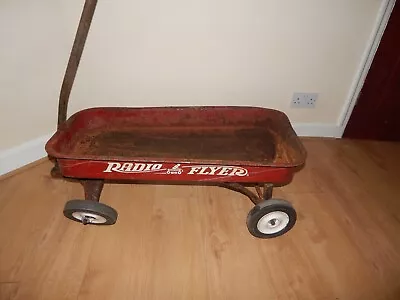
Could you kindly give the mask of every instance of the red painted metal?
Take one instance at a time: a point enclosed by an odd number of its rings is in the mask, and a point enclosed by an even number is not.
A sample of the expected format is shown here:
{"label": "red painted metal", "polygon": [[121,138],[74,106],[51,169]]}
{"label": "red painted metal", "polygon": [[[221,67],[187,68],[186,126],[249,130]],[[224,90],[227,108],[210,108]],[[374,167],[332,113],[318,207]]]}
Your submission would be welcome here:
{"label": "red painted metal", "polygon": [[[58,161],[62,174],[66,177],[70,177],[94,179],[133,180],[168,181],[188,181],[223,182],[250,182],[255,183],[259,182],[280,183],[287,183],[291,181],[293,174],[292,168],[278,168],[264,167],[244,166],[222,165],[191,164],[181,163],[127,162],[82,160],[62,159]],[[144,171],[125,171],[136,167],[138,169]],[[155,166],[155,170],[150,169]]]}
{"label": "red painted metal", "polygon": [[248,107],[169,107],[165,108],[94,108],[78,112],[60,127],[46,145],[46,150],[50,156],[57,159],[61,174],[65,177],[95,179],[168,181],[229,182],[269,183],[282,184],[289,183],[294,174],[305,162],[305,151],[284,113],[271,109]]}

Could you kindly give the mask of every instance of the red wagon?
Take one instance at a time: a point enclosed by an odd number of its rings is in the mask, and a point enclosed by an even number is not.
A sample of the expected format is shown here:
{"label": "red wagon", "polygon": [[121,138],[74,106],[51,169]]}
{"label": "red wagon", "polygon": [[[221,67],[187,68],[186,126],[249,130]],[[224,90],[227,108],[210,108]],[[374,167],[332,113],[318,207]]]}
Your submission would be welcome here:
{"label": "red wagon", "polygon": [[[67,120],[66,115],[69,96],[96,3],[94,0],[87,0],[84,9],[62,87],[59,106],[59,118],[57,131],[46,144],[46,152],[56,161],[51,175],[80,179],[84,186],[86,200],[72,200],[67,202],[64,209],[64,215],[73,220],[88,224],[107,225],[114,224],[117,219],[117,212],[112,208],[98,201],[105,181],[117,181],[194,182],[200,184],[215,184],[247,195],[256,206],[248,213],[247,224],[250,233],[256,237],[265,238],[275,237],[283,234],[292,228],[296,221],[296,211],[288,201],[271,198],[273,187],[288,184],[294,175],[305,163],[306,152],[294,131],[287,116],[282,112],[265,108],[221,106],[195,107],[107,108],[92,108],[78,112]],[[252,186],[256,192],[251,191]]]}

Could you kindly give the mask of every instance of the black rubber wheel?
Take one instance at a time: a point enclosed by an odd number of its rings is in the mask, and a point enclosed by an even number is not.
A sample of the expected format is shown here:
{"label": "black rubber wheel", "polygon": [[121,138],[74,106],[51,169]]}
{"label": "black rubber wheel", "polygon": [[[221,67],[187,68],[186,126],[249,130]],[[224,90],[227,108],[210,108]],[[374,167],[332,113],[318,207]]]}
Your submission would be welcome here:
{"label": "black rubber wheel", "polygon": [[270,199],[262,202],[255,206],[249,213],[247,219],[247,226],[250,233],[257,238],[272,238],[280,236],[292,229],[296,222],[297,215],[295,210],[290,203],[284,200],[276,199]]}
{"label": "black rubber wheel", "polygon": [[65,205],[63,212],[66,217],[74,221],[79,222],[85,225],[87,224],[98,225],[111,225],[115,223],[119,214],[111,207],[99,202],[87,200],[69,200]]}

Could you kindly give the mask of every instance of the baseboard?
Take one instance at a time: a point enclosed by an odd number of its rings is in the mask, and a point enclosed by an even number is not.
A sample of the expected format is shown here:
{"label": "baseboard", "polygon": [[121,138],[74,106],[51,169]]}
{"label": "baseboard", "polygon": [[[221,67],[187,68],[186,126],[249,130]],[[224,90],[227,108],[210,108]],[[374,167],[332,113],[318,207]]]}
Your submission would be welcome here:
{"label": "baseboard", "polygon": [[[44,157],[47,155],[44,148],[46,142],[47,142],[51,135],[47,135],[31,140],[21,145],[0,152],[0,176],[8,173]],[[341,128],[335,125],[327,124],[305,123],[296,123],[292,125],[299,136],[322,137],[341,137],[342,133]]]}
{"label": "baseboard", "polygon": [[0,152],[0,175],[3,175],[7,173],[15,170],[26,165],[42,158],[47,155],[44,148],[45,144],[51,135],[47,135],[29,141],[20,145]]}
{"label": "baseboard", "polygon": [[296,132],[298,136],[311,137],[328,137],[339,138],[342,136],[343,130],[340,126],[333,124],[308,123],[295,123],[294,122],[293,127]]}

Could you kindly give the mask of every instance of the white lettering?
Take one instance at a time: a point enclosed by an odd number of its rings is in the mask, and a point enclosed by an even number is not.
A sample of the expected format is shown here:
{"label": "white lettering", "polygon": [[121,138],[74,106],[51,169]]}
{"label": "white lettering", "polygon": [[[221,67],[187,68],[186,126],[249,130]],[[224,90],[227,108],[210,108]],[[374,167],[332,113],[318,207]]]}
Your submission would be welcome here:
{"label": "white lettering", "polygon": [[154,165],[152,164],[147,164],[145,169],[142,171],[150,171],[152,166]]}
{"label": "white lettering", "polygon": [[[183,168],[190,168],[190,171],[186,174],[191,175],[201,175],[228,176],[248,176],[248,170],[244,168],[232,166],[198,165],[200,166],[183,166]],[[135,163],[127,162],[123,163],[115,162],[108,162],[107,168],[102,172],[109,173],[113,172],[128,173],[142,173],[163,171],[163,164],[143,163]],[[166,174],[184,174],[183,170],[179,168],[181,164],[179,164],[168,170]]]}
{"label": "white lettering", "polygon": [[130,172],[133,166],[133,164],[131,163],[124,163],[120,169],[119,170],[119,171],[124,172]]}
{"label": "white lettering", "polygon": [[184,168],[191,168],[191,170],[186,174],[191,175],[206,175],[211,176],[209,175],[222,176],[240,176],[240,177],[249,175],[248,174],[248,170],[244,168],[232,166],[217,166],[213,165],[205,166],[200,165],[198,166],[184,166]]}
{"label": "white lettering", "polygon": [[200,167],[191,167],[191,170],[187,173],[190,175],[195,174],[199,171]]}
{"label": "white lettering", "polygon": [[162,164],[154,164],[151,169],[152,171],[159,170],[162,168]]}
{"label": "white lettering", "polygon": [[134,172],[140,172],[144,170],[146,166],[146,164],[142,163],[135,163],[135,165],[132,170]]}
{"label": "white lettering", "polygon": [[102,172],[109,173],[113,172],[126,173],[137,173],[154,172],[162,169],[163,164],[157,164],[135,163],[131,163],[125,162],[127,163],[108,162],[108,164],[107,168]]}
{"label": "white lettering", "polygon": [[220,175],[223,176],[229,175],[228,172],[228,171],[232,169],[232,167],[222,167],[221,171],[216,175]]}
{"label": "white lettering", "polygon": [[228,175],[231,176],[245,176],[249,173],[248,172],[246,169],[237,167],[235,168],[233,168],[232,172]]}
{"label": "white lettering", "polygon": [[248,175],[248,173],[247,169],[241,168],[234,168],[234,169],[230,175],[233,176],[240,176],[240,177]]}
{"label": "white lettering", "polygon": [[209,175],[215,175],[215,172],[219,170],[220,169],[222,168],[220,167],[210,167],[212,166],[209,167],[211,171],[210,170]]}
{"label": "white lettering", "polygon": [[104,172],[110,173],[110,172],[114,171],[118,172],[120,167],[121,167],[121,164],[120,163],[108,162],[108,166],[106,170]]}
{"label": "white lettering", "polygon": [[206,166],[205,167],[201,167],[201,171],[197,174],[206,175],[210,173],[208,172],[204,172],[210,167]]}

